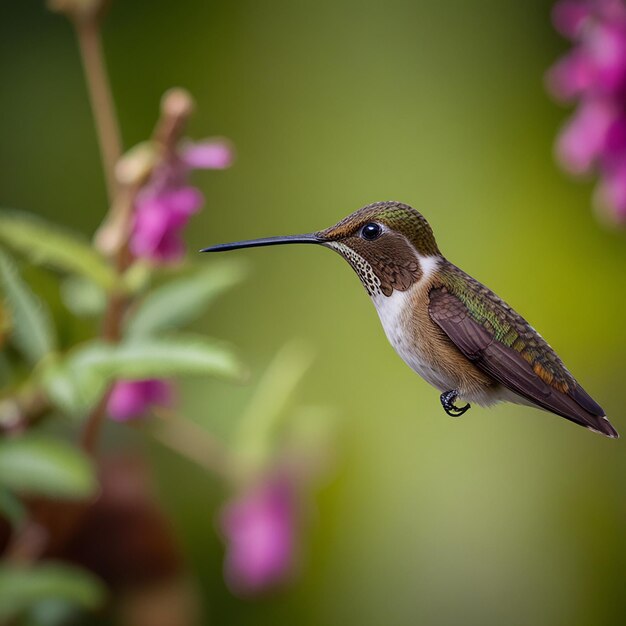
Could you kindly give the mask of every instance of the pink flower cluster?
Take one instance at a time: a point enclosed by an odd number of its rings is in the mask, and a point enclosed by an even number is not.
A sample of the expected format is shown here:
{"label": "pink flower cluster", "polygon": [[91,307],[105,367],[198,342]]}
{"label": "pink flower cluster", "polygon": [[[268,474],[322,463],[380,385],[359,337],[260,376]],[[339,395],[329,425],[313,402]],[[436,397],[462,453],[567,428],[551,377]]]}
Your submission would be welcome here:
{"label": "pink flower cluster", "polygon": [[200,209],[204,201],[202,193],[188,182],[190,172],[194,169],[226,169],[232,164],[233,154],[229,141],[221,139],[213,139],[193,144],[183,145],[174,156],[157,167],[147,185],[142,189],[137,198],[135,210],[135,219],[130,241],[131,252],[138,258],[144,258],[160,264],[180,260],[184,254],[184,244],[181,237],[181,232],[192,215]]}
{"label": "pink flower cluster", "polygon": [[[135,257],[147,259],[156,264],[163,264],[180,260],[185,252],[182,231],[191,216],[200,209],[204,201],[201,191],[187,182],[192,169],[227,169],[233,162],[233,151],[229,141],[217,138],[194,143],[183,144],[175,154],[155,168],[150,179],[137,196],[133,228],[130,239],[130,250]],[[107,407],[110,417],[117,421],[126,421],[142,416],[151,406],[168,406],[172,403],[173,389],[168,381],[152,380],[126,381],[122,380],[115,383],[109,398]]]}
{"label": "pink flower cluster", "polygon": [[564,168],[576,175],[587,174],[595,170],[601,178],[595,195],[596,204],[614,223],[626,224],[626,4],[621,0],[562,0],[554,7],[553,20],[558,31],[573,42],[573,48],[551,68],[547,77],[550,90],[559,100],[579,102],[577,109],[560,134],[557,143],[557,154]]}

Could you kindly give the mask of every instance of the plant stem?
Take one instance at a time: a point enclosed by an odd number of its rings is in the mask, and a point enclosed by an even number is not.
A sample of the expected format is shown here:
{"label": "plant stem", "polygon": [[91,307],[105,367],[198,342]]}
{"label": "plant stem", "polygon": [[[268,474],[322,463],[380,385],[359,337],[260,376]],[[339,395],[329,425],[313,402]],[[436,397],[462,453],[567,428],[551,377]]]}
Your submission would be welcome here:
{"label": "plant stem", "polygon": [[36,561],[44,551],[48,541],[48,531],[36,521],[28,518],[23,525],[10,540],[2,557],[8,562],[16,564],[27,564]]}
{"label": "plant stem", "polygon": [[118,186],[115,176],[115,166],[122,153],[121,136],[103,53],[99,20],[95,18],[85,20],[75,19],[74,21],[92,109],[94,116],[110,205],[115,200]]}
{"label": "plant stem", "polygon": [[[121,135],[103,53],[99,19],[95,16],[90,19],[73,19],[77,36],[96,127],[107,188],[109,203],[113,208],[119,201],[120,188],[115,175],[115,167],[122,155]],[[126,298],[122,294],[113,292],[109,297],[107,308],[103,322],[102,335],[105,340],[117,343],[121,338],[121,323],[126,305]],[[106,413],[108,392],[100,401],[88,417],[81,439],[84,449],[91,454],[95,454],[101,424]],[[115,255],[115,267],[120,276],[128,266],[128,253],[125,239]],[[128,213],[132,211],[134,195],[125,198],[131,207]]]}
{"label": "plant stem", "polygon": [[[176,158],[176,148],[186,122],[193,109],[193,102],[190,95],[182,89],[172,89],[164,95],[161,105],[161,113],[152,136],[153,141],[158,145],[161,162]],[[130,235],[133,212],[137,195],[146,181],[147,174],[143,173],[135,180],[124,185],[119,185],[111,209],[117,211],[117,220],[105,225],[105,229],[112,227],[115,232],[113,238],[116,242],[114,260],[116,271],[120,279],[131,264],[132,258],[128,248],[128,239]],[[109,297],[102,327],[102,338],[115,344],[122,339],[122,324],[124,314],[129,303],[126,295],[114,291]],[[105,417],[108,397],[108,392],[90,414],[86,422],[81,439],[83,447],[88,453],[95,454],[100,429]]]}
{"label": "plant stem", "polygon": [[[104,340],[113,343],[119,342],[122,338],[122,327],[123,317],[128,304],[128,298],[120,293],[114,292],[109,295],[101,332]],[[84,450],[92,455],[96,454],[100,430],[106,414],[107,405],[111,390],[110,388],[104,395],[88,417],[81,435],[81,443]],[[126,238],[122,246],[116,255],[115,264],[117,273],[121,277],[130,264],[130,257]],[[130,207],[127,212],[130,217],[132,213],[132,207],[136,193],[136,191],[128,196]]]}
{"label": "plant stem", "polygon": [[106,414],[107,403],[110,394],[110,390],[105,393],[96,406],[89,415],[85,423],[81,436],[81,444],[84,450],[90,454],[95,455],[97,451],[97,445],[102,423]]}
{"label": "plant stem", "polygon": [[235,482],[237,478],[231,453],[223,443],[195,423],[179,415],[174,411],[162,408],[155,408],[152,412],[156,419],[151,426],[150,431],[153,436],[166,446],[211,472],[230,482]]}

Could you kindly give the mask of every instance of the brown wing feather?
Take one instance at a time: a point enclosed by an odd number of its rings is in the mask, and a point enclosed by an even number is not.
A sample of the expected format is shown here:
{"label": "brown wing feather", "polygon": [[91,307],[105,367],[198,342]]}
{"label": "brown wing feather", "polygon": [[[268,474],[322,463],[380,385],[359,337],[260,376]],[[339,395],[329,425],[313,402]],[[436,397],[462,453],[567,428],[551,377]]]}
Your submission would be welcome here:
{"label": "brown wing feather", "polygon": [[617,433],[604,416],[604,411],[582,388],[569,374],[570,382],[568,390],[564,392],[547,382],[524,357],[521,353],[497,340],[492,332],[473,319],[465,305],[458,297],[444,288],[436,288],[430,291],[429,313],[432,319],[444,332],[466,357],[473,361],[476,365],[499,383],[542,408],[591,429],[611,437],[618,437]]}

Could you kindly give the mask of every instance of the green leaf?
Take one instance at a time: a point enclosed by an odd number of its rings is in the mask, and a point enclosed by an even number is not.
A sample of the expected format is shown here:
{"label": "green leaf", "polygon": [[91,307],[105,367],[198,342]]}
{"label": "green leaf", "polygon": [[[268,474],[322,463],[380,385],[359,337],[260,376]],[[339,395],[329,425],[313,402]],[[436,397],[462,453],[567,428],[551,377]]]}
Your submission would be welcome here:
{"label": "green leaf", "polygon": [[37,363],[47,354],[55,350],[55,341],[53,325],[49,311],[42,301],[32,292],[30,288],[22,279],[15,265],[9,256],[0,250],[0,279],[7,304],[11,311],[12,323],[12,333],[15,343],[25,358],[33,364]]}
{"label": "green leaf", "polygon": [[97,488],[97,483],[94,470],[88,458],[83,452],[63,441],[37,435],[25,435],[0,441],[0,484],[14,491],[27,494],[79,499],[91,496]]}
{"label": "green leaf", "polygon": [[100,286],[89,280],[78,276],[68,276],[61,284],[60,291],[63,302],[71,312],[78,316],[82,316],[86,317],[99,315],[106,309],[106,293]]}
{"label": "green leaf", "polygon": [[179,336],[158,339],[152,338],[139,339],[116,345],[97,343],[92,344],[91,348],[76,357],[80,367],[96,371],[99,375],[109,379],[117,378],[128,379],[160,378],[188,374],[215,375],[230,379],[240,379],[243,375],[243,368],[230,349],[222,343],[202,337]]}
{"label": "green leaf", "polygon": [[6,488],[0,487],[0,515],[4,517],[14,528],[18,527],[24,520],[26,516],[25,508],[18,498]]}
{"label": "green leaf", "polygon": [[26,618],[19,626],[68,626],[68,624],[76,624],[80,617],[81,610],[74,604],[66,600],[56,599],[44,599],[32,605],[26,614]]}
{"label": "green leaf", "polygon": [[133,317],[129,321],[127,329],[131,337],[143,337],[183,326],[201,314],[213,300],[225,291],[240,282],[245,276],[245,265],[230,261],[223,261],[204,268],[191,275],[170,281],[148,294],[139,306]]}
{"label": "green leaf", "polygon": [[57,358],[46,359],[38,372],[39,380],[46,392],[51,402],[60,409],[71,416],[79,416],[89,410],[97,401],[106,383],[88,372],[77,368],[72,368],[71,358]]}
{"label": "green leaf", "polygon": [[149,286],[155,268],[147,260],[137,259],[132,264],[123,274],[122,279],[123,290],[129,294],[137,294],[146,290]]}
{"label": "green leaf", "polygon": [[102,605],[105,597],[105,590],[103,585],[98,579],[88,572],[79,568],[59,563],[49,562],[32,566],[14,565],[0,565],[0,617],[3,621],[16,618],[40,603],[52,600],[69,602],[83,609],[93,610]]}
{"label": "green leaf", "polygon": [[46,363],[41,379],[49,396],[61,409],[73,414],[81,414],[93,407],[111,382],[116,379],[128,379],[165,378],[181,375],[191,374],[216,376],[232,380],[243,379],[244,369],[230,349],[222,343],[202,337],[171,336],[163,339],[144,338],[116,345],[95,341],[84,345],[68,354],[63,361]]}
{"label": "green leaf", "polygon": [[0,240],[25,256],[35,263],[48,265],[56,269],[84,276],[92,280],[107,290],[113,289],[116,284],[116,276],[114,271],[100,255],[85,241],[79,236],[64,230],[53,224],[27,213],[0,209]]}
{"label": "green leaf", "polygon": [[253,396],[239,422],[235,440],[235,447],[242,460],[252,466],[260,466],[267,460],[274,444],[281,420],[286,415],[297,388],[313,361],[313,354],[308,347],[297,342],[290,342],[279,351],[261,379]]}

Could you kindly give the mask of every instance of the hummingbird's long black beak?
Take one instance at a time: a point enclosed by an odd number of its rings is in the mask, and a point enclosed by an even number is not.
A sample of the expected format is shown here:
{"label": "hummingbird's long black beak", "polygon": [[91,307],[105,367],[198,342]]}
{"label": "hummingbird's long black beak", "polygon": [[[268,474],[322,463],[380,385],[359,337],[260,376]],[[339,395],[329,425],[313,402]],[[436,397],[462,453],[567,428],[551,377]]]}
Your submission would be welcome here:
{"label": "hummingbird's long black beak", "polygon": [[243,248],[257,247],[277,245],[301,243],[314,244],[321,244],[324,240],[316,234],[312,233],[308,234],[272,237],[241,241],[229,243],[219,244],[202,249],[200,252],[220,252]]}

